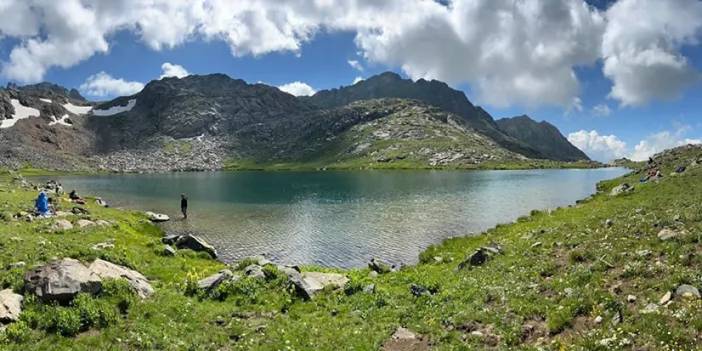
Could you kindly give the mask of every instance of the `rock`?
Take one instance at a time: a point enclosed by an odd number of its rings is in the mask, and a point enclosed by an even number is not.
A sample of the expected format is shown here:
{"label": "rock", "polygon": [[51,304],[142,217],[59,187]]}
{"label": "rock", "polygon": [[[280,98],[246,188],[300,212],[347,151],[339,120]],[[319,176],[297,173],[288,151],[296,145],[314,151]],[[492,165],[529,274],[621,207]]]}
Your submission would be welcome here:
{"label": "rock", "polygon": [[628,295],[627,298],[627,302],[632,303],[636,302],[637,298],[636,296],[632,295]]}
{"label": "rock", "polygon": [[666,228],[664,228],[657,235],[660,240],[665,241],[672,239],[678,236],[678,233],[670,229]]}
{"label": "rock", "polygon": [[494,244],[494,243],[487,246],[481,248],[489,254],[495,255],[502,254],[503,250],[501,246],[498,244]]}
{"label": "rock", "polygon": [[411,294],[415,296],[415,297],[426,296],[430,296],[433,294],[427,288],[413,283],[412,285],[411,283],[410,290]]}
{"label": "rock", "polygon": [[678,297],[694,299],[698,299],[700,298],[700,294],[699,290],[695,287],[690,285],[684,284],[683,284],[679,286],[678,287],[675,292],[675,296]]}
{"label": "rock", "polygon": [[616,196],[625,193],[630,192],[634,190],[634,187],[630,186],[628,183],[624,183],[612,189],[610,196]]}
{"label": "rock", "polygon": [[347,277],[341,274],[333,273],[311,272],[303,272],[302,277],[309,287],[309,290],[313,295],[318,292],[326,288],[326,287],[343,288],[345,287],[349,280]]}
{"label": "rock", "polygon": [[165,256],[174,256],[176,255],[176,251],[172,246],[168,245],[164,245],[162,252],[162,255]]}
{"label": "rock", "polygon": [[100,259],[96,259],[88,268],[91,272],[103,279],[125,279],[141,298],[146,298],[152,295],[154,291],[147,278],[137,271]]}
{"label": "rock", "polygon": [[536,242],[529,247],[531,248],[536,248],[542,246],[543,243],[539,241],[540,242]]}
{"label": "rock", "polygon": [[182,235],[174,234],[170,234],[165,236],[161,239],[161,242],[168,245],[172,245],[176,243],[176,242],[181,236]]}
{"label": "rock", "polygon": [[264,279],[265,277],[265,273],[263,272],[262,267],[258,265],[253,264],[246,267],[245,266],[244,272],[246,276],[251,277],[257,279]]}
{"label": "rock", "polygon": [[459,270],[469,267],[479,266],[485,263],[489,258],[486,252],[483,248],[478,249],[465,260],[458,265]]}
{"label": "rock", "polygon": [[95,224],[102,227],[111,226],[111,223],[107,221],[103,220],[99,220],[95,221]]}
{"label": "rock", "polygon": [[190,249],[194,251],[201,251],[206,252],[213,258],[217,259],[217,254],[216,249],[198,236],[188,234],[180,237],[175,241],[175,246],[180,249]]}
{"label": "rock", "polygon": [[109,207],[107,203],[101,198],[96,198],[95,201],[98,206],[105,207],[105,208]]}
{"label": "rock", "polygon": [[29,292],[35,294],[38,298],[44,301],[57,301],[61,303],[65,303],[73,299],[75,295],[81,292],[93,294],[100,292],[102,286],[100,277],[82,264],[77,260],[69,258],[65,258],[61,260],[57,260],[28,272],[24,275],[25,289]]}
{"label": "rock", "polygon": [[270,264],[274,264],[274,263],[263,256],[261,255],[255,255],[257,256],[252,256],[244,258],[242,261],[252,261],[256,263],[257,265],[262,266],[262,267]]}
{"label": "rock", "polygon": [[96,223],[92,221],[84,219],[81,219],[77,221],[77,224],[79,228],[82,228],[94,226],[96,225]]}
{"label": "rock", "polygon": [[52,227],[53,230],[58,231],[62,231],[69,230],[73,229],[73,226],[71,222],[67,220],[63,219],[57,219],[54,223]]}
{"label": "rock", "polygon": [[218,272],[208,277],[198,281],[198,287],[206,291],[209,291],[216,288],[225,281],[229,281],[234,279],[235,276],[230,270],[226,269]]}
{"label": "rock", "polygon": [[390,339],[383,343],[380,351],[424,351],[430,349],[428,341],[409,330],[399,326],[393,334]]}
{"label": "rock", "polygon": [[18,321],[21,311],[23,296],[15,293],[11,289],[8,289],[0,291],[0,323],[9,323]]}
{"label": "rock", "polygon": [[164,214],[160,214],[149,211],[145,212],[145,214],[148,218],[151,221],[155,223],[165,222],[170,220],[169,216]]}
{"label": "rock", "polygon": [[603,317],[599,316],[598,316],[594,319],[594,323],[597,324],[598,324],[602,323],[603,319]]}
{"label": "rock", "polygon": [[26,266],[26,263],[23,261],[17,261],[19,262],[12,263],[7,266],[8,269],[13,269],[22,268]]}
{"label": "rock", "polygon": [[91,249],[96,250],[100,250],[111,249],[115,247],[115,245],[111,243],[105,242],[101,242],[103,243],[98,243],[92,246]]}
{"label": "rock", "polygon": [[363,292],[367,294],[373,294],[375,291],[375,284],[369,284],[363,288]]}
{"label": "rock", "polygon": [[299,271],[289,267],[280,267],[279,269],[285,273],[288,277],[288,282],[294,287],[297,294],[304,299],[308,300],[313,298],[314,294],[313,289],[309,285],[303,278]]}
{"label": "rock", "polygon": [[614,224],[613,220],[609,219],[608,218],[605,222],[605,226],[608,227],[608,228],[613,226]]}
{"label": "rock", "polygon": [[372,258],[369,263],[368,266],[371,270],[376,272],[380,274],[388,273],[393,271],[394,266],[391,265],[385,262]]}
{"label": "rock", "polygon": [[672,292],[670,291],[668,291],[660,298],[659,303],[660,305],[664,305],[668,303],[668,302],[672,300]]}

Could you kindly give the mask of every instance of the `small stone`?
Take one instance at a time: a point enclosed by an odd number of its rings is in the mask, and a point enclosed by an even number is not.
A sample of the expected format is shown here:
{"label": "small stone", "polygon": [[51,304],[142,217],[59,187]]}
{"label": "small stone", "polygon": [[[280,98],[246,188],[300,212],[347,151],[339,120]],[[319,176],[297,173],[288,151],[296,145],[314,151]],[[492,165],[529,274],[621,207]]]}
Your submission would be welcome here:
{"label": "small stone", "polygon": [[700,294],[699,290],[695,287],[690,285],[684,284],[678,287],[675,292],[675,295],[678,297],[693,299],[698,299],[700,298]]}
{"label": "small stone", "polygon": [[636,296],[632,295],[628,295],[627,298],[627,302],[632,303],[636,302],[637,298]]}
{"label": "small stone", "polygon": [[91,248],[94,250],[102,250],[111,249],[115,247],[115,245],[111,243],[103,242],[104,243],[99,243],[92,246]]}
{"label": "small stone", "polygon": [[613,226],[614,224],[613,220],[609,219],[608,218],[605,222],[605,226],[608,227],[608,228]]}
{"label": "small stone", "polygon": [[81,228],[91,227],[96,225],[95,222],[89,220],[83,219],[81,219],[77,221],[77,224],[80,229]]}
{"label": "small stone", "polygon": [[644,309],[640,310],[640,313],[643,314],[649,314],[654,313],[658,311],[658,305],[654,303],[650,303],[646,305]]}
{"label": "small stone", "polygon": [[666,228],[664,228],[657,235],[660,240],[665,241],[672,239],[678,236],[678,233],[670,229]]}
{"label": "small stone", "polygon": [[672,292],[670,291],[668,291],[660,298],[659,303],[660,305],[664,305],[670,301],[671,301],[672,297]]}
{"label": "small stone", "polygon": [[375,284],[370,284],[366,286],[365,286],[363,290],[364,293],[369,294],[373,294],[375,291]]}
{"label": "small stone", "polygon": [[434,256],[436,257],[433,257],[434,262],[438,264],[443,263],[443,257],[439,256]]}
{"label": "small stone", "polygon": [[413,283],[412,285],[411,283],[410,290],[411,294],[415,296],[416,297],[424,296],[428,296],[432,295],[430,291],[425,287]]}
{"label": "small stone", "polygon": [[597,324],[601,324],[603,320],[603,317],[602,316],[598,316],[594,319],[594,323]]}
{"label": "small stone", "polygon": [[12,263],[7,266],[8,269],[11,269],[22,268],[26,266],[26,263],[23,261],[17,261],[19,262]]}
{"label": "small stone", "polygon": [[473,331],[469,334],[472,336],[480,338],[484,337],[484,334],[480,331],[477,330]]}
{"label": "small stone", "polygon": [[412,340],[417,338],[415,333],[405,328],[401,327],[399,327],[392,336],[392,339],[399,340]]}
{"label": "small stone", "polygon": [[536,242],[530,246],[532,247],[530,248],[536,248],[541,246],[542,244],[542,242]]}
{"label": "small stone", "polygon": [[575,291],[571,288],[569,287],[564,289],[564,294],[565,292],[566,296],[572,296],[574,292]]}

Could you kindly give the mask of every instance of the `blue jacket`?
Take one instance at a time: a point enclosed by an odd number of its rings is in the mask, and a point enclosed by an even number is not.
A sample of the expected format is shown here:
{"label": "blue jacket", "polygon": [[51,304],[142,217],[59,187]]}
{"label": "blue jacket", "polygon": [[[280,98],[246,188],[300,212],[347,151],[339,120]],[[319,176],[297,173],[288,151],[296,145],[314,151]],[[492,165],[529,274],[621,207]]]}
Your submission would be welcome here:
{"label": "blue jacket", "polygon": [[49,211],[48,197],[47,196],[44,192],[41,192],[38,197],[36,201],[35,206],[39,214],[44,215],[48,213]]}

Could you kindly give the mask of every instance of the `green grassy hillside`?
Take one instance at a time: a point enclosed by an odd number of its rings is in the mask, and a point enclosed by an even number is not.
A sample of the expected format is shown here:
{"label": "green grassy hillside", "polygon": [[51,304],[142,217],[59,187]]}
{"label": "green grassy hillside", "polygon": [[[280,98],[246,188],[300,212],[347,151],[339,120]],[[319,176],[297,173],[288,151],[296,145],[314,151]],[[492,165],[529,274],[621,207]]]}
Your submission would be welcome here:
{"label": "green grassy hillside", "polygon": [[[9,324],[0,335],[0,350],[122,350],[145,349],[180,350],[395,350],[398,343],[389,341],[398,326],[409,329],[421,338],[410,342],[418,350],[520,349],[645,350],[697,349],[702,321],[702,299],[675,294],[682,283],[702,289],[700,244],[702,226],[702,148],[683,147],[655,158],[665,176],[657,182],[639,183],[640,173],[599,184],[599,193],[573,206],[546,212],[533,211],[532,215],[474,237],[453,238],[430,248],[420,255],[420,264],[376,276],[365,268],[341,272],[351,279],[343,290],[325,289],[311,301],[303,300],[289,287],[285,275],[273,266],[265,266],[266,279],[244,278],[207,294],[194,290],[194,281],[224,268],[223,264],[188,250],[179,250],[175,257],[161,256],[160,232],[140,214],[88,205],[90,219],[112,221],[112,226],[53,232],[51,220],[24,221],[12,219],[12,215],[31,206],[36,192],[13,183],[9,174],[1,177],[0,194],[0,287],[23,291],[22,274],[32,266],[55,258],[72,257],[88,262],[97,257],[138,270],[151,280],[156,294],[143,301],[133,295],[122,281],[109,282],[98,296],[82,295],[68,306],[46,305],[27,294],[20,322]],[[501,252],[474,266],[460,264],[480,247],[500,245]],[[635,188],[618,196],[610,196],[612,189],[625,181]],[[92,245],[114,239],[114,249],[92,250]],[[665,228],[676,235],[664,241],[657,235]],[[688,167],[683,174],[669,175],[680,164]],[[26,267],[11,268],[17,261],[25,261]],[[670,302],[660,300],[671,291]],[[239,269],[250,262],[244,262],[231,269]]]}

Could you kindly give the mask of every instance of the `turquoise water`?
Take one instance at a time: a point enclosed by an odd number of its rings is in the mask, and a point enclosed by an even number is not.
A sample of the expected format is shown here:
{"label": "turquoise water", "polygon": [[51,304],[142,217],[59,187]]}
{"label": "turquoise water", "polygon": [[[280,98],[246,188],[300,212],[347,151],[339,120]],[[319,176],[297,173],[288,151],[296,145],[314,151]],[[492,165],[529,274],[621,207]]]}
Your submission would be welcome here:
{"label": "turquoise water", "polygon": [[[338,267],[355,267],[364,265],[371,257],[378,257],[396,263],[414,264],[423,249],[448,237],[480,232],[499,223],[510,222],[534,209],[546,209],[569,205],[593,193],[597,182],[624,174],[627,170],[610,168],[590,170],[467,171],[267,172],[229,172],[132,175],[78,176],[58,177],[66,190],[77,189],[80,194],[100,195],[113,206],[167,213],[173,220],[162,226],[169,232],[196,232],[216,246],[223,260],[228,261],[254,254],[265,254],[276,262],[295,264],[313,264]],[[180,192],[189,194],[190,218],[182,221],[179,216]]]}

